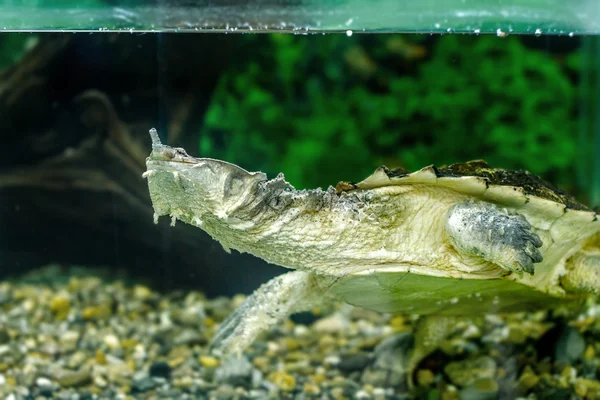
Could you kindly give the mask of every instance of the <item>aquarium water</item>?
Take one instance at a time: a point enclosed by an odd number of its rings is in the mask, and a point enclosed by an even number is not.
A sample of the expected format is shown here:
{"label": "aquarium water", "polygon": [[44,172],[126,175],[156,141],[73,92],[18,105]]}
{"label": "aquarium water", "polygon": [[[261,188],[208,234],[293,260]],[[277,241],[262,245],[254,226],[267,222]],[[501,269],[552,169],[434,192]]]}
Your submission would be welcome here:
{"label": "aquarium water", "polygon": [[0,0],[0,399],[591,399],[600,398],[600,324],[596,296],[600,287],[600,221],[600,5],[597,0],[331,0]]}

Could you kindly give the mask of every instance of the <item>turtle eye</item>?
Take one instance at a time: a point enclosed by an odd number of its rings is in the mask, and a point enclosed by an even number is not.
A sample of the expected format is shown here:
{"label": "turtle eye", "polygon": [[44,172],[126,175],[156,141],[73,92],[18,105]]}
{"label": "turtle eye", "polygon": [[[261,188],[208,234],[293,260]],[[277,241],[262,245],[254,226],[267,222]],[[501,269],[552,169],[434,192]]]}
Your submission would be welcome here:
{"label": "turtle eye", "polygon": [[189,157],[189,156],[183,148],[174,148],[175,154],[175,155],[183,157]]}
{"label": "turtle eye", "polygon": [[230,173],[225,180],[224,184],[223,191],[224,198],[227,198],[239,196],[242,192],[244,187],[244,177],[238,174],[234,173]]}

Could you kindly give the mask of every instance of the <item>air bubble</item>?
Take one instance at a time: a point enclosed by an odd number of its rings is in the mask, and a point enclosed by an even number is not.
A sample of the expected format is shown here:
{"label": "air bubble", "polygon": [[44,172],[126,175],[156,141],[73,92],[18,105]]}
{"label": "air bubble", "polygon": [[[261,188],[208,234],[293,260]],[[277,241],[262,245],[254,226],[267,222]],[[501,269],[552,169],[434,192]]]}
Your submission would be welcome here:
{"label": "air bubble", "polygon": [[346,32],[346,36],[351,37],[353,35],[353,31],[351,30],[347,30]]}

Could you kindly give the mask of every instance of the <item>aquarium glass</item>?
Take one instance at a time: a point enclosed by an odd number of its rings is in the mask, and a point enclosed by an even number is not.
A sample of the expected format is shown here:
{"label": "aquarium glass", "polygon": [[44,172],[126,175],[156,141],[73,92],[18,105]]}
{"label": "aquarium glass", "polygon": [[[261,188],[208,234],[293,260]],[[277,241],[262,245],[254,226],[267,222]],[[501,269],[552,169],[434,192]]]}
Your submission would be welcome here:
{"label": "aquarium glass", "polygon": [[0,28],[8,30],[173,31],[215,31],[220,32],[255,31],[327,32],[363,31],[370,32],[434,32],[560,34],[587,34],[600,32],[600,7],[595,0],[576,0],[568,2],[557,0],[426,0],[421,1],[397,0],[268,0],[242,1],[202,0],[158,0],[154,1],[126,0],[109,1],[95,0],[80,1],[4,0],[0,4]]}

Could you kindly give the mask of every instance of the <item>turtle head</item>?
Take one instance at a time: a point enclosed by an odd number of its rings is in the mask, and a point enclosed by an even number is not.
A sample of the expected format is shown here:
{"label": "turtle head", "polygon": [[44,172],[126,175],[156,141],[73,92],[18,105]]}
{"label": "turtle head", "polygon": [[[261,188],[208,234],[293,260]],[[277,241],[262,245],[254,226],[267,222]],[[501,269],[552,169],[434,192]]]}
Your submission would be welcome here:
{"label": "turtle head", "polygon": [[207,158],[196,158],[188,155],[183,149],[171,147],[161,144],[157,131],[153,128],[150,132],[152,139],[152,151],[146,162],[147,171],[143,174],[148,180],[150,194],[156,216],[169,215],[173,218],[173,223],[177,219],[202,227],[203,220],[208,217],[214,220],[225,221],[240,205],[245,204],[254,196],[256,184],[267,179],[263,173],[251,173],[235,165],[223,161]]}

